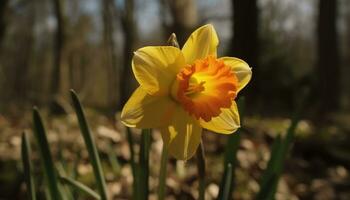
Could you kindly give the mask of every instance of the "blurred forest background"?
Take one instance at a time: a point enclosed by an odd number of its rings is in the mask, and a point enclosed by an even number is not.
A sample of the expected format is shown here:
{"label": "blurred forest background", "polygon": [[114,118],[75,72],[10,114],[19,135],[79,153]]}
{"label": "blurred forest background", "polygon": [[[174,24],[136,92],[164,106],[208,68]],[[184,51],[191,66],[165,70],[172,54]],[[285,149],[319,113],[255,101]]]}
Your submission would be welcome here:
{"label": "blurred forest background", "polygon": [[[4,176],[6,170],[17,168],[18,163],[19,137],[21,130],[31,128],[28,116],[34,104],[46,110],[54,120],[58,114],[71,113],[72,109],[68,95],[69,89],[73,87],[77,91],[84,105],[105,118],[94,121],[93,128],[105,133],[118,133],[114,126],[114,116],[122,107],[136,86],[130,64],[134,51],[138,48],[147,45],[165,45],[170,33],[175,32],[181,46],[193,30],[203,24],[212,23],[216,29],[220,40],[218,56],[228,55],[243,59],[252,67],[253,73],[252,81],[242,93],[247,99],[247,137],[241,149],[252,148],[257,156],[262,146],[267,151],[272,138],[283,128],[287,118],[291,116],[298,102],[308,89],[307,106],[303,113],[303,131],[313,135],[302,135],[290,162],[292,167],[287,167],[290,173],[300,177],[287,181],[293,198],[310,199],[317,199],[318,192],[322,193],[320,199],[341,199],[339,191],[344,191],[345,199],[350,197],[346,190],[350,188],[350,181],[347,173],[350,166],[350,150],[346,147],[350,134],[350,0],[202,0],[17,0],[1,0],[0,5],[0,170],[0,198],[8,198],[20,190],[16,185],[16,170],[12,175]],[[55,132],[69,133],[69,127],[58,125],[49,118],[48,126]],[[248,168],[247,172],[252,180],[258,175],[252,173],[259,168],[259,155]],[[341,174],[340,186],[331,181],[329,169]],[[217,146],[208,153],[222,152],[219,141]],[[250,199],[251,196],[240,196],[236,194],[237,199]],[[103,124],[106,129],[101,130],[98,123]],[[320,166],[319,172],[312,172]],[[60,119],[62,124],[68,122]],[[75,141],[67,141],[73,145]]]}
{"label": "blurred forest background", "polygon": [[149,45],[164,45],[170,33],[176,32],[181,45],[195,28],[206,23],[213,23],[221,40],[219,54],[239,57],[247,61],[254,71],[253,83],[246,95],[255,113],[269,114],[293,109],[293,102],[300,97],[301,87],[314,87],[313,108],[328,111],[349,110],[349,80],[345,74],[349,74],[350,46],[350,4],[347,0],[330,1],[303,1],[275,0],[243,1],[213,0],[199,1],[135,0],[129,1],[115,0],[83,0],[34,0],[30,1],[18,0],[3,0],[0,9],[0,43],[1,47],[0,74],[0,112],[22,115],[23,110],[35,105],[49,106],[56,112],[58,107],[65,110],[69,108],[66,96],[70,88],[77,89],[85,104],[111,114],[120,109],[135,86],[130,66],[133,51],[142,46]]}

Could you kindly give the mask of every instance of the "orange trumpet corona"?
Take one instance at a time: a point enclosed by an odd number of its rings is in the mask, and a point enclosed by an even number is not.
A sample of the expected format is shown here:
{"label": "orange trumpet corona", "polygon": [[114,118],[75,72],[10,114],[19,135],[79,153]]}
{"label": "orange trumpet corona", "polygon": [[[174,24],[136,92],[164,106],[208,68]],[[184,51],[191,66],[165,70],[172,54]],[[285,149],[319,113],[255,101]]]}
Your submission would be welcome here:
{"label": "orange trumpet corona", "polygon": [[213,117],[217,117],[221,113],[221,109],[230,107],[237,94],[238,80],[236,76],[228,66],[227,67],[223,61],[217,59],[213,56],[209,56],[204,59],[195,60],[194,64],[184,67],[177,75],[172,87],[172,95],[175,100],[180,103],[185,110],[191,115],[195,117],[197,120],[201,118],[205,121],[210,121]]}

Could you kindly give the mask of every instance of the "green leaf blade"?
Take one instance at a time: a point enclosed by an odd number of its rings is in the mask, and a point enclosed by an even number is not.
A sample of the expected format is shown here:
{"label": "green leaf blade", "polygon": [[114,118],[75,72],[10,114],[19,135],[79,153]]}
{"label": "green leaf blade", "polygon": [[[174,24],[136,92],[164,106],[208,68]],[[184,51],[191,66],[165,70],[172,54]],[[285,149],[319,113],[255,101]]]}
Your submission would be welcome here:
{"label": "green leaf blade", "polygon": [[256,199],[261,200],[272,200],[275,198],[275,194],[277,190],[278,182],[284,166],[284,162],[288,154],[288,151],[290,148],[294,139],[296,128],[300,120],[300,116],[307,94],[305,94],[302,99],[297,109],[292,118],[292,122],[287,131],[287,133],[284,139],[279,135],[275,140],[272,146],[271,156],[266,169],[261,179],[260,186],[261,189],[257,195]]}
{"label": "green leaf blade", "polygon": [[22,135],[21,146],[21,153],[22,161],[24,172],[25,179],[28,193],[29,193],[28,197],[30,197],[27,199],[36,200],[36,194],[34,182],[34,179],[32,171],[31,152],[30,144],[28,136],[24,131]]}
{"label": "green leaf blade", "polygon": [[44,173],[47,181],[48,187],[48,191],[52,200],[57,200],[61,199],[61,197],[59,192],[58,181],[57,183],[56,173],[53,160],[51,156],[51,153],[46,135],[46,134],[42,121],[41,117],[37,108],[33,108],[33,118],[35,138],[36,138],[38,145],[40,157],[43,164]]}
{"label": "green leaf blade", "polygon": [[70,92],[73,105],[74,109],[75,109],[79,124],[84,141],[88,151],[96,181],[98,188],[99,193],[102,200],[106,200],[108,199],[106,182],[105,181],[100,159],[98,153],[92,133],[91,133],[89,128],[84,114],[83,109],[77,95],[74,91],[75,90],[71,90]]}
{"label": "green leaf blade", "polygon": [[260,184],[260,190],[256,198],[257,199],[263,199],[261,200],[270,199],[272,195],[274,197],[275,185],[277,188],[278,176],[281,163],[281,157],[282,153],[281,149],[282,145],[282,140],[281,135],[278,135],[274,142],[272,146],[270,159],[269,159],[267,167],[262,176]]}
{"label": "green leaf blade", "polygon": [[83,184],[68,177],[60,177],[60,181],[64,184],[70,185],[71,186],[76,189],[81,191],[98,200],[100,200],[101,199],[99,195],[100,194],[98,194],[90,188]]}

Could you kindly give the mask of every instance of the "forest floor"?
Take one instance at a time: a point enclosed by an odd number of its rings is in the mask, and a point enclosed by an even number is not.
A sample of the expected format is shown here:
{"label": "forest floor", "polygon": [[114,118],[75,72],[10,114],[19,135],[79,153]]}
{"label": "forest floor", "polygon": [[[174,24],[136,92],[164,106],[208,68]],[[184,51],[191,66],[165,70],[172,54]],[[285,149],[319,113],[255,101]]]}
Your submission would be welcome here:
{"label": "forest floor", "polygon": [[[340,116],[335,120],[337,125],[327,126],[319,128],[309,121],[301,119],[296,132],[296,138],[291,152],[285,164],[285,169],[278,186],[277,199],[281,200],[290,199],[315,199],[319,200],[344,199],[350,199],[350,158],[349,139],[350,125],[346,123],[350,117]],[[284,133],[291,121],[285,118],[264,118],[252,116],[245,118],[243,127],[239,132],[241,138],[240,147],[237,154],[238,163],[235,169],[235,180],[234,199],[241,200],[254,199],[255,194],[259,191],[259,180],[270,156],[270,148],[276,135]],[[130,153],[124,127],[116,120],[112,120],[91,110],[87,110],[88,120],[95,135],[102,160],[109,191],[113,199],[129,199],[131,195],[132,175],[129,163]],[[59,117],[49,117],[44,114],[45,124],[48,130],[48,136],[52,153],[56,161],[56,165],[60,174],[73,177],[94,188],[92,170],[88,160],[88,155],[81,136],[75,115],[71,114]],[[40,166],[37,151],[32,133],[29,114],[18,120],[12,120],[0,115],[0,199],[25,199],[25,187],[22,179],[22,169],[20,159],[21,133],[25,131],[29,133],[32,143],[34,166]],[[168,167],[167,189],[168,199],[197,199],[197,169],[195,163],[195,157],[186,162],[170,159]],[[217,196],[220,182],[223,171],[223,153],[228,136],[204,131],[203,137],[206,157],[206,177],[207,188],[206,193],[207,199],[213,199]],[[157,177],[159,171],[162,143],[160,134],[155,130],[152,135],[152,142],[150,156],[150,185],[151,199],[156,199]],[[138,130],[132,130],[135,143],[134,147],[137,153],[140,139]],[[37,182],[42,182],[42,177],[40,167],[35,167]]]}

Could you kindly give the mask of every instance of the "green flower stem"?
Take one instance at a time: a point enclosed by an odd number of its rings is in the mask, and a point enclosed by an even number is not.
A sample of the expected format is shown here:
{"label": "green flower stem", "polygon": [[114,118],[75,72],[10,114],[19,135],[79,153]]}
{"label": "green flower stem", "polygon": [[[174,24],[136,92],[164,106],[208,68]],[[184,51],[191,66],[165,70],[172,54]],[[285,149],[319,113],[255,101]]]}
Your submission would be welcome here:
{"label": "green flower stem", "polygon": [[142,129],[140,150],[139,161],[139,172],[138,176],[139,180],[139,188],[140,199],[142,199],[147,200],[149,195],[149,156],[151,144],[151,129]]}
{"label": "green flower stem", "polygon": [[[164,200],[165,196],[166,180],[167,169],[168,157],[168,146],[165,144],[163,144],[161,159],[161,164],[159,177],[158,192],[158,200]],[[169,38],[167,42],[167,45],[173,46],[177,48],[180,48],[175,33],[172,33]]]}
{"label": "green flower stem", "polygon": [[197,162],[198,173],[199,181],[199,196],[198,200],[204,200],[205,198],[205,160],[204,149],[203,142],[201,141],[199,146],[196,152],[197,160],[196,158]]}
{"label": "green flower stem", "polygon": [[165,195],[166,181],[167,168],[168,158],[168,147],[165,143],[163,146],[161,158],[161,164],[159,177],[158,194],[158,200],[164,200]]}
{"label": "green flower stem", "polygon": [[224,182],[222,190],[222,196],[219,198],[217,199],[224,200],[229,200],[232,195],[232,188],[233,176],[232,167],[231,163],[228,163],[226,169],[225,176],[222,178],[224,178]]}

